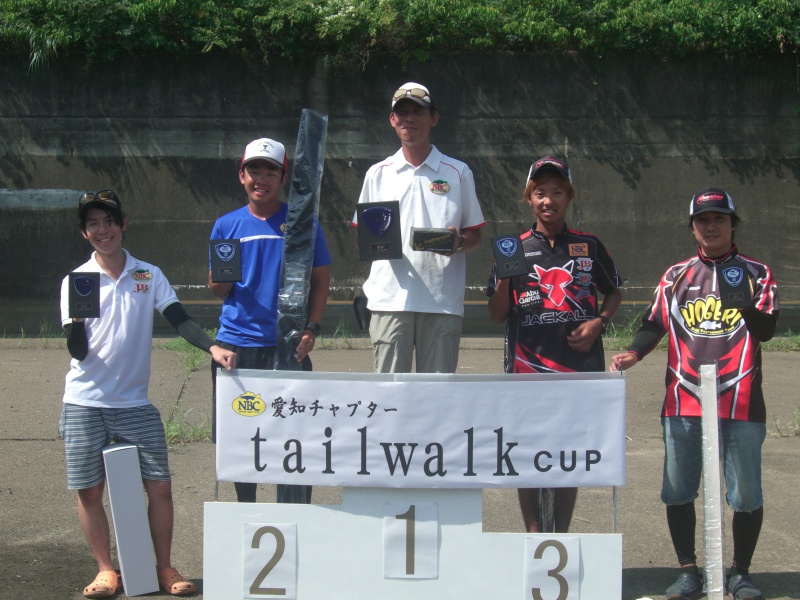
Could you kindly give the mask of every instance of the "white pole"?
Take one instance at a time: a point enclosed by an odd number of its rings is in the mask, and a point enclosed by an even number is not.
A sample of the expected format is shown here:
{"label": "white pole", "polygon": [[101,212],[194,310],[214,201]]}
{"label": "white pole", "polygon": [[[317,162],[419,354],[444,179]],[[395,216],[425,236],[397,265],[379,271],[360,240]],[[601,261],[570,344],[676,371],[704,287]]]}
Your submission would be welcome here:
{"label": "white pole", "polygon": [[703,484],[704,524],[704,557],[707,599],[712,600],[723,600],[725,592],[723,535],[722,518],[723,512],[720,467],[719,433],[717,411],[717,367],[715,363],[700,366],[700,391],[702,411]]}

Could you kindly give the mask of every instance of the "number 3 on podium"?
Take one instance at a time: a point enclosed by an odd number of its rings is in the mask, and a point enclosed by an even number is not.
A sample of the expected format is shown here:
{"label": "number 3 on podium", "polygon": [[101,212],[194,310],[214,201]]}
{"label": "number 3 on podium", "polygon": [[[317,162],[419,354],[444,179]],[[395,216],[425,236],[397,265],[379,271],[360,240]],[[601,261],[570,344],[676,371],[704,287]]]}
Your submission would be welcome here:
{"label": "number 3 on podium", "polygon": [[580,596],[580,537],[560,536],[554,538],[538,535],[527,537],[525,541],[525,600],[579,600]]}

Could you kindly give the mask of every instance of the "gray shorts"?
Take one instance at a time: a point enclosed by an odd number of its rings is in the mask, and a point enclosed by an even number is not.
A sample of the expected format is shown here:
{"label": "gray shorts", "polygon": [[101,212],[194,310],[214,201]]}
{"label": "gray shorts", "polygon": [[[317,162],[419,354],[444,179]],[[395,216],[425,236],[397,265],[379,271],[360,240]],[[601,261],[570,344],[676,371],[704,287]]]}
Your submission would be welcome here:
{"label": "gray shorts", "polygon": [[169,481],[170,477],[164,427],[158,410],[151,404],[129,408],[106,408],[88,407],[64,403],[59,424],[60,434],[64,440],[67,469],[67,489],[84,489],[96,486],[105,479],[104,464],[102,448],[111,443],[122,442],[134,444],[138,447],[140,467],[143,479]]}
{"label": "gray shorts", "polygon": [[457,366],[463,319],[460,315],[408,312],[391,312],[373,311],[370,323],[370,335],[373,346],[375,369],[377,373],[410,373],[412,368],[412,358],[416,363],[416,373],[455,373]]}

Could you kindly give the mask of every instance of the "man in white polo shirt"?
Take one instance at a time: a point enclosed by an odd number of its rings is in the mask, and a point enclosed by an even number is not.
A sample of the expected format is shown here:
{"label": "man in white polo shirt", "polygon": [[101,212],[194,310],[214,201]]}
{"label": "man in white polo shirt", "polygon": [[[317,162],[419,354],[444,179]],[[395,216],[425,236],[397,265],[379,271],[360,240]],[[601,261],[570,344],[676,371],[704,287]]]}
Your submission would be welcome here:
{"label": "man in white polo shirt", "polygon": [[[389,119],[401,142],[400,151],[368,169],[358,203],[399,200],[403,253],[402,259],[373,261],[368,279],[363,286],[371,316],[369,328],[373,347],[376,372],[385,373],[410,372],[415,353],[417,372],[455,373],[462,326],[466,271],[466,251],[478,246],[485,221],[476,194],[472,172],[466,164],[442,154],[430,141],[431,130],[438,124],[439,114],[427,87],[410,81],[402,86],[393,94]],[[411,248],[411,227],[422,228],[446,228],[454,233],[453,247],[447,252],[416,251]],[[353,225],[359,225],[354,216]]]}
{"label": "man in white polo shirt", "polygon": [[228,371],[235,366],[235,354],[215,344],[186,313],[166,278],[158,267],[132,257],[122,246],[127,223],[118,198],[111,189],[83,195],[79,202],[79,224],[82,235],[94,248],[91,259],[74,270],[81,273],[99,273],[100,311],[98,318],[74,318],[70,316],[69,277],[64,278],[61,288],[61,315],[72,360],[67,374],[59,429],[65,444],[68,489],[77,489],[79,518],[88,543],[99,568],[98,576],[82,591],[86,598],[111,598],[121,591],[121,582],[112,562],[109,526],[103,503],[105,478],[102,448],[111,442],[127,442],[137,446],[144,487],[148,497],[148,517],[154,549],[159,586],[171,595],[193,594],[197,588],[171,565],[170,559],[173,525],[173,506],[164,427],[157,409],[150,402],[148,396],[154,309],[159,311],[187,341],[206,351]]}

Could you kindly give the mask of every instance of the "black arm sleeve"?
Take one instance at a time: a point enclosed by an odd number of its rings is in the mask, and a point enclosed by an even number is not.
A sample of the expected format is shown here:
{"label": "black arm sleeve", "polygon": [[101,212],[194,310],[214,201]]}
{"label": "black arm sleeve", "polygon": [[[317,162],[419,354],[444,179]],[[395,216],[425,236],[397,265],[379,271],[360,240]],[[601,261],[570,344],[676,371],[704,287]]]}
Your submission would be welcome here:
{"label": "black arm sleeve", "polygon": [[210,353],[210,349],[214,342],[197,323],[191,319],[180,302],[175,302],[165,308],[163,315],[169,322],[185,340],[194,346]]}
{"label": "black arm sleeve", "polygon": [[79,361],[85,359],[88,354],[88,340],[85,328],[85,323],[82,321],[69,323],[64,327],[67,337],[67,347],[69,352],[72,357]]}
{"label": "black arm sleeve", "polygon": [[749,333],[761,342],[769,341],[773,337],[776,327],[778,315],[777,311],[772,314],[768,314],[751,307],[741,312]]}
{"label": "black arm sleeve", "polygon": [[640,361],[643,358],[654,349],[665,332],[661,327],[650,321],[643,321],[641,326],[630,346],[629,351],[634,352]]}

